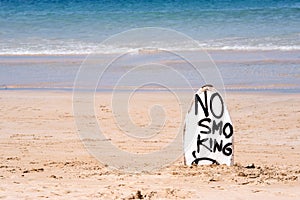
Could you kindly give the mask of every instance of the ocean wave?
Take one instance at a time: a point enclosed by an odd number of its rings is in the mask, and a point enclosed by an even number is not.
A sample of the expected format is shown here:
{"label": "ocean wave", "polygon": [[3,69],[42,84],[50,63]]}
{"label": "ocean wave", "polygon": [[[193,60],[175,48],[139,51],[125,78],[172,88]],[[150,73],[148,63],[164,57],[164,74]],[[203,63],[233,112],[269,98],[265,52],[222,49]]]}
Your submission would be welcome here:
{"label": "ocean wave", "polygon": [[101,43],[97,43],[74,41],[42,40],[37,40],[24,42],[16,41],[10,41],[0,42],[0,55],[4,56],[5,55],[85,55],[93,53],[113,54],[118,53],[126,53],[130,52],[135,53],[141,53],[150,52],[152,53],[159,52],[161,45],[165,48],[162,50],[177,51],[195,51],[199,50],[216,51],[273,51],[271,50],[280,51],[295,51],[300,50],[300,37],[298,33],[298,38],[294,36],[294,37],[286,39],[272,37],[258,38],[228,38],[205,41],[196,41],[198,45],[181,42],[183,43],[156,44],[153,46],[146,46],[145,49],[136,48],[144,45],[133,44],[127,45],[115,43],[113,46],[105,46]]}

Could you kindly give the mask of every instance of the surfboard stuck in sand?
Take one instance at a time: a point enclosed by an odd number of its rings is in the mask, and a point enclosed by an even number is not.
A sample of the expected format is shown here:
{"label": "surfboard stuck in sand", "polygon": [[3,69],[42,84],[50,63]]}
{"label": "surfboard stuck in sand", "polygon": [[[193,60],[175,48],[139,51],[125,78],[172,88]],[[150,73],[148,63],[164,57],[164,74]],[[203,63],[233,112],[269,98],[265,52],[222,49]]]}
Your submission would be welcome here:
{"label": "surfboard stuck in sand", "polygon": [[186,165],[220,164],[233,165],[233,128],[229,113],[227,109],[224,101],[220,93],[211,85],[205,85],[194,94],[194,100],[186,116],[184,132],[184,160]]}

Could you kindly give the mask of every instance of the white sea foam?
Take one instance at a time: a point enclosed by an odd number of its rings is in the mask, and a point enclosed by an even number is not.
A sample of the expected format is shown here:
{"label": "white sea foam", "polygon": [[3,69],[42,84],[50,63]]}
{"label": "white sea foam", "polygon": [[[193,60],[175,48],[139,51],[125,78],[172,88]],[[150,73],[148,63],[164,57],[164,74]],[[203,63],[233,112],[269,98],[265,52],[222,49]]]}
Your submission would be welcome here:
{"label": "white sea foam", "polygon": [[[98,53],[109,54],[129,52],[134,54],[141,53],[150,52],[151,49],[151,53],[159,52],[159,48],[160,44],[154,44],[154,46],[148,46],[143,49],[136,49],[137,44],[125,45],[127,46],[115,44],[112,46],[105,46],[100,43],[85,42],[72,40],[68,41],[50,40],[43,39],[39,40],[19,41],[16,40],[0,42],[0,55],[83,55],[94,53]],[[178,42],[176,43],[162,44],[162,46],[168,50],[181,51],[210,50],[217,50],[224,51],[228,50],[237,51],[270,51],[274,50],[285,51],[291,51],[300,50],[300,33],[290,38],[272,38],[268,37],[262,38],[228,38],[204,41],[198,41],[199,46],[192,45]],[[156,52],[152,50],[156,48]]]}

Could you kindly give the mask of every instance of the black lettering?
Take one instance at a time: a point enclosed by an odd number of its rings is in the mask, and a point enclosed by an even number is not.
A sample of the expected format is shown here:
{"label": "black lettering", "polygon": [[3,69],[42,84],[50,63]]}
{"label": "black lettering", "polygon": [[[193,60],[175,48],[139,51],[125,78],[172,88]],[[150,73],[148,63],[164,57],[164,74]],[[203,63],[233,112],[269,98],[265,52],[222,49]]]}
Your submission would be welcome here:
{"label": "black lettering", "polygon": [[214,145],[213,152],[216,152],[217,149],[220,153],[222,151],[223,145],[223,140],[220,141],[220,144],[218,143],[216,139],[214,141]]}
{"label": "black lettering", "polygon": [[197,164],[201,161],[211,161],[213,165],[214,164],[220,165],[219,164],[215,159],[205,157],[199,158],[193,157],[196,158],[191,164],[193,164],[191,165]]}
{"label": "black lettering", "polygon": [[201,152],[200,151],[200,145],[201,143],[200,134],[198,134],[197,141],[197,153]]}
{"label": "black lettering", "polygon": [[229,156],[232,154],[232,146],[231,148],[232,144],[233,143],[227,143],[224,147],[222,151],[224,155]]}
{"label": "black lettering", "polygon": [[196,151],[193,151],[192,154],[194,158],[197,158],[196,153]]}
{"label": "black lettering", "polygon": [[197,93],[195,96],[195,115],[198,115],[198,102],[199,102],[203,110],[206,117],[210,116],[209,115],[207,103],[207,91],[204,91],[205,105],[203,103],[201,99]]}
{"label": "black lettering", "polygon": [[[233,134],[233,128],[231,124],[230,123],[226,123],[223,128],[223,133],[225,137],[226,138],[230,138]],[[229,128],[229,133],[226,132],[227,128],[228,126]]]}
{"label": "black lettering", "polygon": [[208,126],[202,123],[206,121],[209,123],[211,122],[211,119],[209,118],[203,118],[205,119],[201,119],[198,123],[199,126],[202,127],[207,128],[207,131],[200,131],[200,133],[206,134],[210,134],[211,132],[211,128]]}
{"label": "black lettering", "polygon": [[213,141],[213,139],[211,137],[209,141],[210,145],[210,149],[212,149]]}
{"label": "black lettering", "polygon": [[[222,98],[219,93],[215,92],[217,93],[212,94],[210,100],[210,108],[211,112],[215,118],[216,117],[218,119],[219,119],[223,116],[224,110],[224,104]],[[221,104],[221,113],[218,115],[216,115],[213,109],[213,101],[216,96],[218,96],[220,100]]]}
{"label": "black lettering", "polygon": [[218,123],[215,122],[215,120],[213,120],[212,130],[212,134],[216,133],[214,132],[218,130],[219,131],[219,135],[223,134],[222,133],[222,128],[223,122],[221,121]]}
{"label": "black lettering", "polygon": [[200,134],[198,134],[197,141],[197,150],[198,154],[200,151],[200,147],[201,145],[211,152],[212,150],[203,143],[205,142],[210,139],[208,138],[201,139],[200,136]]}

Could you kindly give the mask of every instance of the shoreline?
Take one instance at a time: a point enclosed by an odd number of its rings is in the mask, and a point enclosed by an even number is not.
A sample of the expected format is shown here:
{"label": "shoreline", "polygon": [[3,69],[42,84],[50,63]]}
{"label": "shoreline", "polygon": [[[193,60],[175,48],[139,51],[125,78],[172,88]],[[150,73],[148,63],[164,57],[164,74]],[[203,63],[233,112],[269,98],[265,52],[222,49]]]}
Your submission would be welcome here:
{"label": "shoreline", "polygon": [[[300,88],[269,88],[265,89],[263,88],[253,88],[249,87],[247,88],[229,88],[225,89],[226,94],[227,93],[231,93],[252,94],[300,94]],[[67,88],[58,88],[36,87],[18,87],[12,86],[0,85],[0,92],[3,91],[18,91],[39,92],[66,92],[71,93],[75,92],[73,87]],[[116,92],[120,92],[124,93],[129,92],[133,92],[134,86],[133,88],[123,89],[114,90],[111,88],[93,90],[85,89],[77,89],[78,91],[87,92],[105,93]],[[190,89],[178,88],[165,89],[161,88],[162,89],[139,89],[138,92],[149,93],[153,93],[157,92],[162,93],[170,91],[181,92],[190,92]],[[192,88],[195,92],[199,89],[196,88]]]}
{"label": "shoreline", "polygon": [[[216,51],[212,53],[208,52],[213,61],[225,87],[226,91],[233,92],[264,92],[287,93],[300,93],[299,78],[299,70],[298,66],[300,62],[298,55],[300,51],[248,51]],[[54,56],[50,55],[44,56],[0,56],[0,90],[53,90],[72,91],[74,82],[76,78],[78,71],[86,56],[80,55],[67,55]],[[159,72],[159,68],[150,72],[145,69],[138,71],[137,79],[141,76],[148,76],[152,75],[153,80],[158,80],[154,78],[164,72],[171,72],[171,68],[175,70],[189,81],[194,90],[205,84],[202,77],[186,68],[186,63],[176,57],[166,57],[158,52],[151,54],[144,54],[140,55],[136,54],[128,55],[127,59],[116,61],[115,65],[110,66],[109,70],[104,75],[100,91],[108,91],[112,89],[119,79],[136,67],[151,61],[164,66],[166,65],[170,67],[161,69],[166,71]],[[198,60],[196,52],[191,51],[190,57],[200,69],[205,73],[206,68],[201,66],[201,60]],[[174,82],[174,86],[171,90],[189,90],[189,88],[180,88],[187,86]],[[124,87],[125,90],[130,90],[134,87]],[[153,88],[153,90],[162,90],[159,88]],[[172,83],[172,76],[168,81]],[[112,59],[115,54],[109,55]],[[95,68],[95,74],[99,70]]]}

